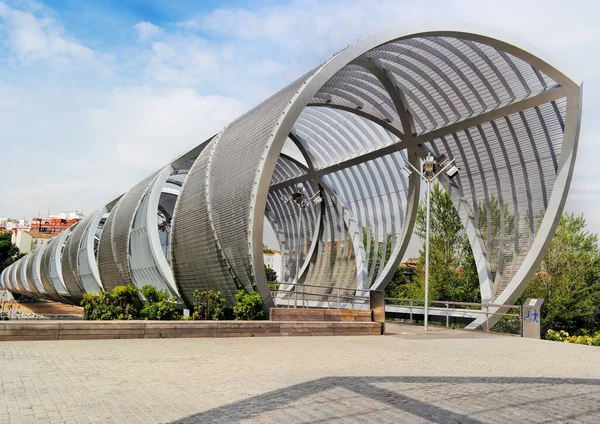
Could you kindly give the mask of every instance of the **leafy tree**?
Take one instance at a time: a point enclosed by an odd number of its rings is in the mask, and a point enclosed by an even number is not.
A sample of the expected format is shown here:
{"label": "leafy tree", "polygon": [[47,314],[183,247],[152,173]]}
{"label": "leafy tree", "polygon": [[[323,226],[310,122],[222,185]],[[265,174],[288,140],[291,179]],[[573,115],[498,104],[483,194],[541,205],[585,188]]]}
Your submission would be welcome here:
{"label": "leafy tree", "polygon": [[235,296],[236,302],[233,309],[236,320],[262,320],[267,318],[264,311],[262,298],[257,292],[247,293],[243,290],[239,290]]}
{"label": "leafy tree", "polygon": [[279,279],[278,278],[276,271],[273,269],[264,265],[267,281],[268,282],[275,282]]}
{"label": "leafy tree", "polygon": [[[475,263],[471,248],[460,218],[453,205],[450,196],[439,184],[435,184],[431,189],[430,222],[430,259],[429,263],[430,299],[480,303],[480,296],[479,281]],[[404,297],[419,299],[424,298],[424,292],[425,248],[420,251],[419,263],[413,281],[407,284],[403,291]],[[426,200],[419,205],[416,221],[416,232],[424,242],[426,232]]]}
{"label": "leafy tree", "polygon": [[385,297],[390,298],[407,298],[407,280],[404,274],[401,269],[397,269],[394,274],[394,275],[385,289]]}
{"label": "leafy tree", "polygon": [[12,237],[10,233],[0,233],[0,272],[1,272],[25,254],[20,254],[18,249],[11,241],[11,237]]}
{"label": "leafy tree", "polygon": [[523,294],[521,301],[528,297],[543,298],[541,326],[545,335],[549,329],[562,330],[570,333],[591,332],[600,330],[600,254],[597,235],[589,233],[586,229],[586,221],[583,215],[564,214],[561,218],[555,235],[541,263],[540,268]]}
{"label": "leafy tree", "polygon": [[220,291],[215,291],[211,290],[207,291],[202,291],[194,290],[195,306],[195,310],[193,314],[193,320],[218,320],[222,318],[224,314],[223,308],[225,300]]}

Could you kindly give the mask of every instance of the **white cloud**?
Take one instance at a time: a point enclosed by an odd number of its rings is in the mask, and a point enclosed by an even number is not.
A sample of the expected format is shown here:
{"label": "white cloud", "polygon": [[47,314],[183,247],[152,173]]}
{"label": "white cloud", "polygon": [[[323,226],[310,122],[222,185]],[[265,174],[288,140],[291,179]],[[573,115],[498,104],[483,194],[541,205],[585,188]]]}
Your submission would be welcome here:
{"label": "white cloud", "polygon": [[149,22],[142,21],[133,26],[137,34],[140,41],[142,42],[146,42],[155,38],[163,34],[163,30],[159,27]]}
{"label": "white cloud", "polygon": [[31,128],[26,128],[30,123],[26,120],[2,119],[0,112],[0,124],[5,132],[2,139],[15,141],[2,144],[2,156],[14,159],[3,163],[0,198],[8,200],[10,210],[0,210],[0,214],[11,213],[18,215],[33,216],[39,208],[57,211],[83,207],[88,211],[115,197],[145,177],[214,134],[246,110],[247,106],[237,100],[221,96],[202,96],[190,89],[174,89],[162,90],[145,87],[115,89],[108,93],[83,90],[62,91],[63,102],[50,108],[46,105],[53,99],[40,99],[32,89],[7,90],[19,96],[18,116],[41,116],[46,110],[44,121]]}
{"label": "white cloud", "polygon": [[84,113],[83,124],[89,133],[88,140],[97,145],[102,145],[105,159],[118,167],[132,167],[150,172],[165,164],[172,159],[190,149],[217,132],[224,126],[243,112],[247,106],[236,100],[221,96],[201,96],[191,89],[154,90],[147,87],[116,89],[101,102],[102,106],[87,109]]}
{"label": "white cloud", "polygon": [[91,65],[98,63],[99,58],[93,50],[66,37],[62,25],[49,15],[37,16],[31,12],[11,8],[0,2],[0,17],[5,21],[6,43],[10,51],[20,64],[27,65],[37,61],[44,61],[51,66],[55,67],[75,63]]}
{"label": "white cloud", "polygon": [[197,85],[201,83],[214,80],[219,74],[220,67],[218,55],[207,42],[198,37],[185,38],[178,36],[170,36],[167,40],[153,42],[150,55],[146,68],[146,74],[159,83],[172,83],[180,86],[191,85]]}

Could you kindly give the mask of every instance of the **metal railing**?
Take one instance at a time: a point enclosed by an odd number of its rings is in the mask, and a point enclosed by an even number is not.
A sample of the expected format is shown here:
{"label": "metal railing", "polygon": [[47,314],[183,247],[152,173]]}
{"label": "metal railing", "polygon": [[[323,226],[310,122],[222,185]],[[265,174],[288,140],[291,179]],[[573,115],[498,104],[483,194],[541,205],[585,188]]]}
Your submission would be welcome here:
{"label": "metal railing", "polygon": [[[450,327],[450,318],[459,316],[460,312],[476,315],[486,315],[485,327],[485,331],[491,331],[490,318],[495,316],[505,320],[518,319],[519,323],[518,333],[522,335],[523,309],[521,305],[462,302],[429,300],[428,304],[433,306],[428,306],[429,315],[446,317],[446,327]],[[385,298],[386,306],[400,306],[409,310],[409,322],[414,323],[413,315],[423,315],[423,311],[425,303],[423,299],[389,298]],[[450,308],[450,305],[464,306],[461,308]],[[519,310],[515,313],[506,313],[513,309]],[[490,308],[499,308],[494,311],[490,311]]]}
{"label": "metal railing", "polygon": [[[271,286],[277,284],[276,288],[271,287],[270,291],[276,305],[291,308],[301,308],[318,307],[330,309],[362,309],[369,308],[369,302],[368,289],[363,290],[354,288],[342,287],[337,286],[333,287],[296,283],[269,283]],[[323,292],[316,292],[312,289],[319,289]]]}

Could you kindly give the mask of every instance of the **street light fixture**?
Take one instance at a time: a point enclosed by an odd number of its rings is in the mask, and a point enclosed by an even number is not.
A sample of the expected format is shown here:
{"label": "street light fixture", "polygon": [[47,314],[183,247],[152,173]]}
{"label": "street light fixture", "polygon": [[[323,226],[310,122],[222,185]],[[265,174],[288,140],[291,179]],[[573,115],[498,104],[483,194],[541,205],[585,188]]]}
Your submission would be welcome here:
{"label": "street light fixture", "polygon": [[408,162],[405,162],[427,182],[427,197],[426,220],[426,237],[425,288],[425,299],[424,325],[425,331],[428,331],[428,303],[429,281],[429,247],[430,225],[430,195],[431,184],[441,173],[445,171],[448,178],[453,179],[458,173],[459,169],[454,163],[455,159],[450,160],[443,154],[436,159],[429,152],[423,164],[423,171],[421,172]]}
{"label": "street light fixture", "polygon": [[297,302],[298,286],[300,275],[300,241],[302,229],[303,214],[306,207],[310,205],[311,203],[317,205],[321,203],[324,199],[319,195],[319,191],[316,191],[314,195],[309,198],[306,198],[305,190],[303,184],[298,184],[291,196],[282,196],[281,200],[286,204],[291,201],[297,204],[300,209],[298,230],[298,234],[296,244],[296,262],[295,275],[292,284],[294,286],[295,294],[295,299],[294,308],[297,308]]}

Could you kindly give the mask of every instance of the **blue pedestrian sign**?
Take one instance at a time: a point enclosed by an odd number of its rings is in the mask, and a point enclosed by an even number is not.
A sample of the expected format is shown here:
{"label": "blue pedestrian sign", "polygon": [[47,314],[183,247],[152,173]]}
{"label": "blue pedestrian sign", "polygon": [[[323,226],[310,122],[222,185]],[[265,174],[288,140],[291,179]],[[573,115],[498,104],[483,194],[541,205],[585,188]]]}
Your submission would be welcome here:
{"label": "blue pedestrian sign", "polygon": [[531,311],[528,311],[526,316],[522,320],[526,322],[539,323],[538,319],[539,315],[537,311],[538,310],[533,310],[533,314],[532,315]]}

